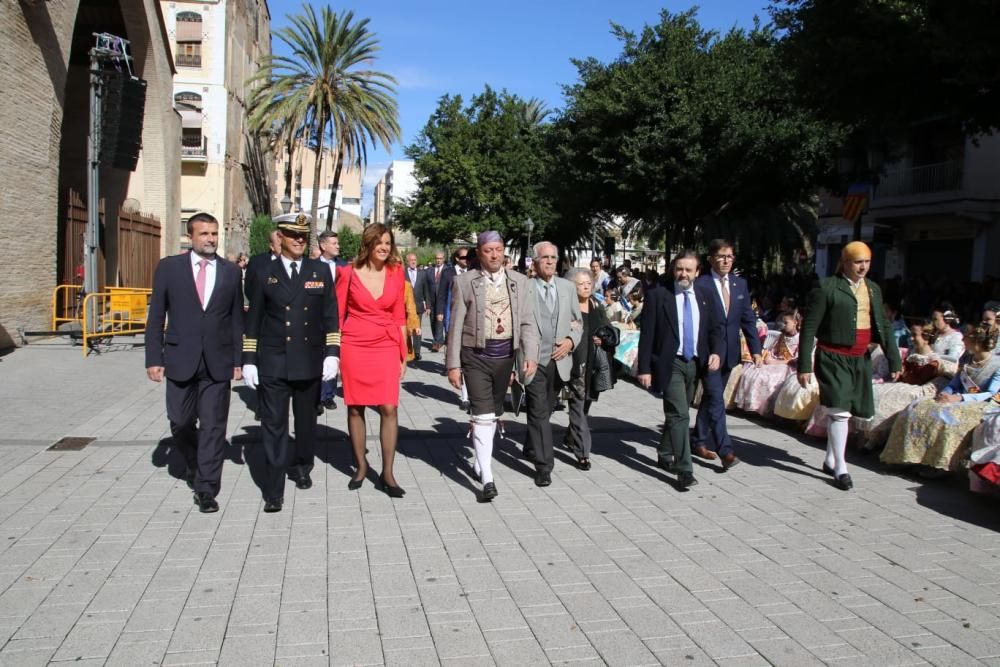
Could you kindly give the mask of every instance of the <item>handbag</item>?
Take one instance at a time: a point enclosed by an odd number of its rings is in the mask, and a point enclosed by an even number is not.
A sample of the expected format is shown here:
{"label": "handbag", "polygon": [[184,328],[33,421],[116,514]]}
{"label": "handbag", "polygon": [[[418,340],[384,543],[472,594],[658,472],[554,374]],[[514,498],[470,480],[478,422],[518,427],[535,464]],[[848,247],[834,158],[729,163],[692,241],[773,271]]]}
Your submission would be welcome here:
{"label": "handbag", "polygon": [[609,390],[613,387],[610,362],[607,353],[602,347],[598,346],[595,350],[593,360],[593,372],[590,390],[593,395]]}
{"label": "handbag", "polygon": [[601,347],[617,347],[620,343],[620,330],[616,327],[608,325],[605,325],[598,328],[593,335],[602,341]]}

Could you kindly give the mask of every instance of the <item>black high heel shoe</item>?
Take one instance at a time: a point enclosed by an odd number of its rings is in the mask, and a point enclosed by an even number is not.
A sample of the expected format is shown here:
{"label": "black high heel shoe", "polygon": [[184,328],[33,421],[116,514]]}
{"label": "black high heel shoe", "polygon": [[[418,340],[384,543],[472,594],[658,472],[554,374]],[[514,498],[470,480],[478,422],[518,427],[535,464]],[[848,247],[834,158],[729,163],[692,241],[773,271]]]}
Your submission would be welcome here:
{"label": "black high heel shoe", "polygon": [[384,479],[384,475],[380,474],[379,479],[379,486],[382,491],[392,498],[401,498],[405,495],[405,491],[402,487],[389,485]]}
{"label": "black high heel shoe", "polygon": [[357,490],[361,488],[365,480],[365,476],[363,476],[359,479],[351,479],[348,484],[348,488],[351,492]]}

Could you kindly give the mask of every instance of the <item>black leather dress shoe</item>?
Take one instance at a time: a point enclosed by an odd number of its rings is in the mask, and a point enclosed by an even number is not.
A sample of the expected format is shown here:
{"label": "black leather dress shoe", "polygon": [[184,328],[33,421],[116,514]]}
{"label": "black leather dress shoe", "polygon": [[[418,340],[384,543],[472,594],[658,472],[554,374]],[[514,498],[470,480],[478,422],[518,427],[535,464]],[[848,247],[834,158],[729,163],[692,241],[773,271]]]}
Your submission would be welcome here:
{"label": "black leather dress shoe", "polygon": [[310,476],[307,472],[298,477],[295,481],[296,486],[298,489],[305,490],[311,488],[313,484]]}
{"label": "black leather dress shoe", "polygon": [[198,505],[200,513],[213,513],[219,511],[219,506],[216,500],[209,494],[205,492],[196,492],[194,495],[194,503]]}
{"label": "black leather dress shoe", "polygon": [[490,481],[490,483],[485,484],[482,490],[481,497],[481,502],[488,502],[497,497],[498,496],[498,492],[494,483]]}
{"label": "black leather dress shoe", "polygon": [[697,484],[698,484],[698,480],[694,476],[692,473],[681,473],[678,477],[677,482],[680,487],[684,488],[688,488]]}
{"label": "black leather dress shoe", "polygon": [[822,468],[822,472],[836,478],[835,470],[832,468],[824,461]]}
{"label": "black leather dress shoe", "polygon": [[543,487],[549,486],[552,482],[550,473],[541,471],[536,473],[535,480],[536,486]]}
{"label": "black leather dress shoe", "polygon": [[385,480],[383,475],[379,475],[379,488],[391,498],[402,498],[405,494],[405,490],[401,487],[388,484]]}
{"label": "black leather dress shoe", "polygon": [[337,408],[337,403],[336,405],[335,399],[328,399],[322,402],[323,407],[327,409],[332,410]]}
{"label": "black leather dress shoe", "polygon": [[836,477],[834,483],[836,487],[842,490],[849,490],[853,488],[853,482],[849,474],[844,474]]}
{"label": "black leather dress shoe", "polygon": [[580,470],[585,471],[589,471],[591,468],[591,463],[589,458],[585,457],[578,459],[578,466]]}
{"label": "black leather dress shoe", "polygon": [[264,510],[262,510],[266,513],[270,513],[281,512],[283,505],[283,498],[275,498],[271,499],[265,499]]}
{"label": "black leather dress shoe", "polygon": [[675,462],[671,459],[657,459],[657,467],[658,467],[672,474],[676,474],[676,466]]}

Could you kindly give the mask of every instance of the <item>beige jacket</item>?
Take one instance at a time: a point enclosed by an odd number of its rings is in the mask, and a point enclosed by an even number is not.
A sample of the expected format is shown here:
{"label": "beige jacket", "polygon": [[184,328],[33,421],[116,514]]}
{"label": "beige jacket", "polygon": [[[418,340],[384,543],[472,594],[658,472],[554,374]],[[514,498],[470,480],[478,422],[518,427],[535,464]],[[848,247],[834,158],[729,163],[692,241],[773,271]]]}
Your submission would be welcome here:
{"label": "beige jacket", "polygon": [[[452,284],[450,327],[447,336],[446,369],[460,368],[460,347],[482,348],[486,345],[485,316],[485,279],[479,270],[465,272],[455,278]],[[526,277],[513,271],[506,271],[507,286],[510,295],[513,330],[513,346],[520,359],[538,360],[538,338],[533,313],[532,300],[529,293],[530,285]]]}

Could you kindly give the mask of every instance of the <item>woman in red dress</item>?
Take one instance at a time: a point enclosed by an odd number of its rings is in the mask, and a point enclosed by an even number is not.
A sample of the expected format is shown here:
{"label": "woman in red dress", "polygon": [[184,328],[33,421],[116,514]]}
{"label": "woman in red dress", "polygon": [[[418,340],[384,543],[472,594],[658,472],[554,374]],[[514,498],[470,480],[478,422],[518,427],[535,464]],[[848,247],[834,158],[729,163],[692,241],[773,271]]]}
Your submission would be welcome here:
{"label": "woman in red dress", "polygon": [[383,470],[378,480],[381,489],[393,498],[402,497],[405,492],[396,482],[393,472],[393,464],[398,434],[397,410],[401,379],[405,370],[407,350],[405,324],[404,285],[405,278],[391,232],[384,224],[372,224],[363,231],[358,257],[352,265],[339,267],[336,283],[340,322],[341,340],[340,364],[345,403],[348,408],[348,428],[358,472],[347,485],[352,491],[361,488],[367,472],[366,449],[365,406],[372,406],[379,411]]}

